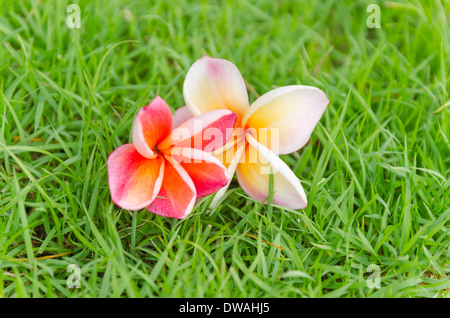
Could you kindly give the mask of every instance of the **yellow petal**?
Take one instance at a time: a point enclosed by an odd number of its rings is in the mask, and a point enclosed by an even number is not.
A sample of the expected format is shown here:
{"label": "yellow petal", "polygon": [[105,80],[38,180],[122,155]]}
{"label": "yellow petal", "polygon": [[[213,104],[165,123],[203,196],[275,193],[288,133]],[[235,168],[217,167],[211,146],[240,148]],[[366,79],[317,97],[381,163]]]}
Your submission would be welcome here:
{"label": "yellow petal", "polygon": [[302,147],[308,142],[313,131],[319,121],[329,102],[326,96],[320,89],[309,86],[294,85],[277,88],[263,95],[254,102],[243,118],[242,124],[244,128],[251,128],[255,130],[257,141],[270,149],[277,154],[286,154],[296,151]]}
{"label": "yellow petal", "polygon": [[[224,164],[227,168],[227,174],[228,182],[225,186],[218,190],[213,199],[210,206],[212,208],[216,207],[227,190],[232,180],[237,167],[239,163],[242,159],[245,148],[246,143],[244,139],[240,139],[240,141],[234,144],[233,147],[224,148],[224,152],[220,153],[215,156],[225,161]],[[231,160],[225,159],[231,157]]]}
{"label": "yellow petal", "polygon": [[238,181],[242,188],[249,196],[262,203],[267,204],[269,195],[269,185],[270,173],[273,173],[273,203],[277,205],[284,206],[293,209],[304,209],[307,204],[306,195],[300,181],[292,171],[278,156],[255,140],[251,135],[247,134],[246,136],[248,143],[243,160],[238,164],[236,172]]}

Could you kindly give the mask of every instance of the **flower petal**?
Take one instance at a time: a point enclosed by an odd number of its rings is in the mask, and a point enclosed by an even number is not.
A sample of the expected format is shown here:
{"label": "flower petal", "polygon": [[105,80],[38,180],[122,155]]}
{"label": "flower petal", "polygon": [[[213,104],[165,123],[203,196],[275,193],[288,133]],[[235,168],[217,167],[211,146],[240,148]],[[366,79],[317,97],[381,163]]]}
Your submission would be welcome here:
{"label": "flower petal", "polygon": [[113,202],[122,208],[129,210],[138,210],[147,206],[154,200],[160,189],[164,173],[164,159],[160,156],[153,159],[149,159],[142,156],[136,149],[133,144],[126,144],[117,148],[109,157],[107,161],[108,181]]}
{"label": "flower petal", "polygon": [[225,144],[232,134],[237,115],[230,110],[222,109],[215,110],[193,117],[174,129],[170,135],[158,145],[158,148],[163,151],[168,149],[173,146],[194,148],[209,152],[221,147]]}
{"label": "flower petal", "polygon": [[227,184],[228,180],[227,175],[227,171],[223,164],[215,157],[208,153],[195,148],[173,147],[172,150],[172,158],[177,161],[181,165],[191,178],[196,188],[198,198],[208,195],[215,192]]}
{"label": "flower petal", "polygon": [[189,70],[184,81],[183,92],[186,103],[193,115],[198,115],[216,109],[228,109],[238,114],[238,124],[249,107],[248,96],[246,86],[241,74],[237,67],[231,61],[205,56],[195,62]]}
{"label": "flower petal", "polygon": [[157,144],[169,135],[172,129],[172,115],[170,109],[164,100],[158,96],[147,106],[141,108],[136,117],[134,122],[132,134],[133,143],[141,155],[147,158],[155,158],[156,156],[154,149]]}
{"label": "flower petal", "polygon": [[172,130],[176,128],[189,119],[193,117],[193,116],[187,106],[184,106],[178,109],[173,113]]}
{"label": "flower petal", "polygon": [[244,130],[240,127],[235,128],[231,136],[228,140],[226,144],[212,152],[213,155],[220,160],[221,163],[226,167],[228,167],[232,161],[234,157],[236,152],[243,142],[245,142],[245,134]]}
{"label": "flower petal", "polygon": [[162,216],[182,219],[188,216],[193,210],[197,196],[195,186],[193,182],[185,170],[174,160],[169,156],[164,156],[165,160],[165,166],[164,177],[160,191],[155,199],[147,208],[148,211]]}
{"label": "flower petal", "polygon": [[252,104],[249,110],[245,115],[242,123],[245,128],[253,128],[256,132],[256,140],[278,154],[286,154],[296,151],[305,145],[308,141],[315,127],[319,121],[329,102],[325,94],[320,89],[309,86],[294,85],[277,88],[263,95]]}
{"label": "flower petal", "polygon": [[307,204],[306,195],[301,185],[300,181],[285,163],[280,158],[267,148],[260,144],[250,135],[246,135],[248,143],[245,154],[245,161],[239,164],[236,171],[239,184],[246,193],[257,201],[267,204],[267,199],[269,195],[269,179],[271,171],[273,172],[273,203],[293,209],[304,209]]}
{"label": "flower petal", "polygon": [[[224,152],[215,155],[220,159],[225,160],[227,168],[227,177],[228,181],[226,185],[219,190],[218,190],[213,199],[210,205],[211,209],[216,207],[227,190],[232,180],[237,167],[243,156],[246,144],[245,140],[242,140],[231,147],[226,148]],[[231,157],[231,160],[225,159],[223,158],[228,158]]]}

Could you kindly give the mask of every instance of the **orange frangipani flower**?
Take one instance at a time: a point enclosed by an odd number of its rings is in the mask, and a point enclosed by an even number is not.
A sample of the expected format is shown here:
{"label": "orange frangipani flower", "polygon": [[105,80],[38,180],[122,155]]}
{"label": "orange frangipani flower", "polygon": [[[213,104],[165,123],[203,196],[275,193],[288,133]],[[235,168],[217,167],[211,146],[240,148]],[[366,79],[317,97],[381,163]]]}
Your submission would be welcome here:
{"label": "orange frangipani flower", "polygon": [[108,181],[113,202],[122,208],[130,210],[138,210],[146,207],[150,212],[167,217],[182,219],[189,215],[193,209],[197,198],[213,193],[227,184],[226,169],[218,159],[204,150],[210,143],[205,142],[211,136],[205,137],[208,130],[212,130],[222,137],[214,139],[214,146],[209,150],[213,150],[226,143],[231,134],[230,127],[234,127],[237,115],[230,110],[215,110],[183,122],[173,122],[170,109],[162,98],[156,97],[149,105],[141,108],[135,119],[132,134],[132,143],[123,145],[111,153],[107,161]]}

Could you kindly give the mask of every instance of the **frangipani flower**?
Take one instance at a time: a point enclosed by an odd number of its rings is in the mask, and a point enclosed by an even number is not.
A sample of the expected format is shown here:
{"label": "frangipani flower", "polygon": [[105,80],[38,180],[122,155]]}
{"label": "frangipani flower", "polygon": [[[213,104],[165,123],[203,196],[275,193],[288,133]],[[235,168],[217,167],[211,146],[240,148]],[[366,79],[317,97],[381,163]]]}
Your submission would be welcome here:
{"label": "frangipani flower", "polygon": [[237,67],[229,61],[205,56],[194,63],[189,70],[185,80],[183,90],[186,106],[178,110],[175,116],[186,119],[189,113],[194,117],[213,110],[228,109],[235,112],[238,116],[232,138],[222,147],[212,152],[227,168],[227,174],[229,181],[226,186],[217,192],[212,204],[215,205],[227,189],[235,171],[239,183],[244,191],[251,197],[266,204],[269,193],[269,176],[273,172],[274,189],[273,200],[275,204],[294,209],[304,209],[307,204],[307,198],[299,179],[277,155],[286,154],[299,150],[306,144],[329,102],[325,94],[319,89],[311,86],[295,85],[277,88],[261,96],[250,106],[244,81]]}
{"label": "frangipani flower", "polygon": [[218,159],[209,153],[203,151],[208,144],[204,142],[204,135],[210,128],[219,131],[223,137],[221,140],[215,140],[215,144],[222,146],[232,134],[226,129],[234,126],[237,116],[233,111],[223,109],[206,112],[202,115],[188,120],[182,123],[176,122],[177,127],[173,129],[172,115],[168,106],[162,98],[156,97],[148,106],[141,108],[135,119],[132,134],[132,143],[119,146],[107,159],[108,180],[113,202],[124,209],[133,210],[138,210],[146,207],[148,211],[159,215],[181,219],[190,214],[197,198],[213,193],[228,183],[226,169]]}

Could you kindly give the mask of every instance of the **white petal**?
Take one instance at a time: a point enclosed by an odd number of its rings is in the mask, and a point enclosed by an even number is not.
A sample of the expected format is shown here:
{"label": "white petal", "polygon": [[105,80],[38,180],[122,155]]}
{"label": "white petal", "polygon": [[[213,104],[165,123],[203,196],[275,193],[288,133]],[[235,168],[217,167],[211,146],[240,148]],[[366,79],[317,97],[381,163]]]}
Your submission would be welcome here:
{"label": "white petal", "polygon": [[252,136],[246,135],[249,145],[246,150],[244,162],[239,163],[236,172],[239,183],[244,191],[250,196],[259,202],[268,203],[270,173],[273,172],[273,203],[277,205],[284,206],[293,209],[304,209],[307,205],[307,200],[306,195],[300,181],[293,172],[278,156],[255,140]]}
{"label": "white petal", "polygon": [[256,133],[256,139],[265,146],[278,154],[286,154],[296,151],[302,147],[308,142],[313,131],[323,114],[329,102],[324,92],[317,88],[309,86],[294,85],[277,88],[263,95],[252,104],[249,110],[245,115],[242,122],[243,127],[255,129]]}

